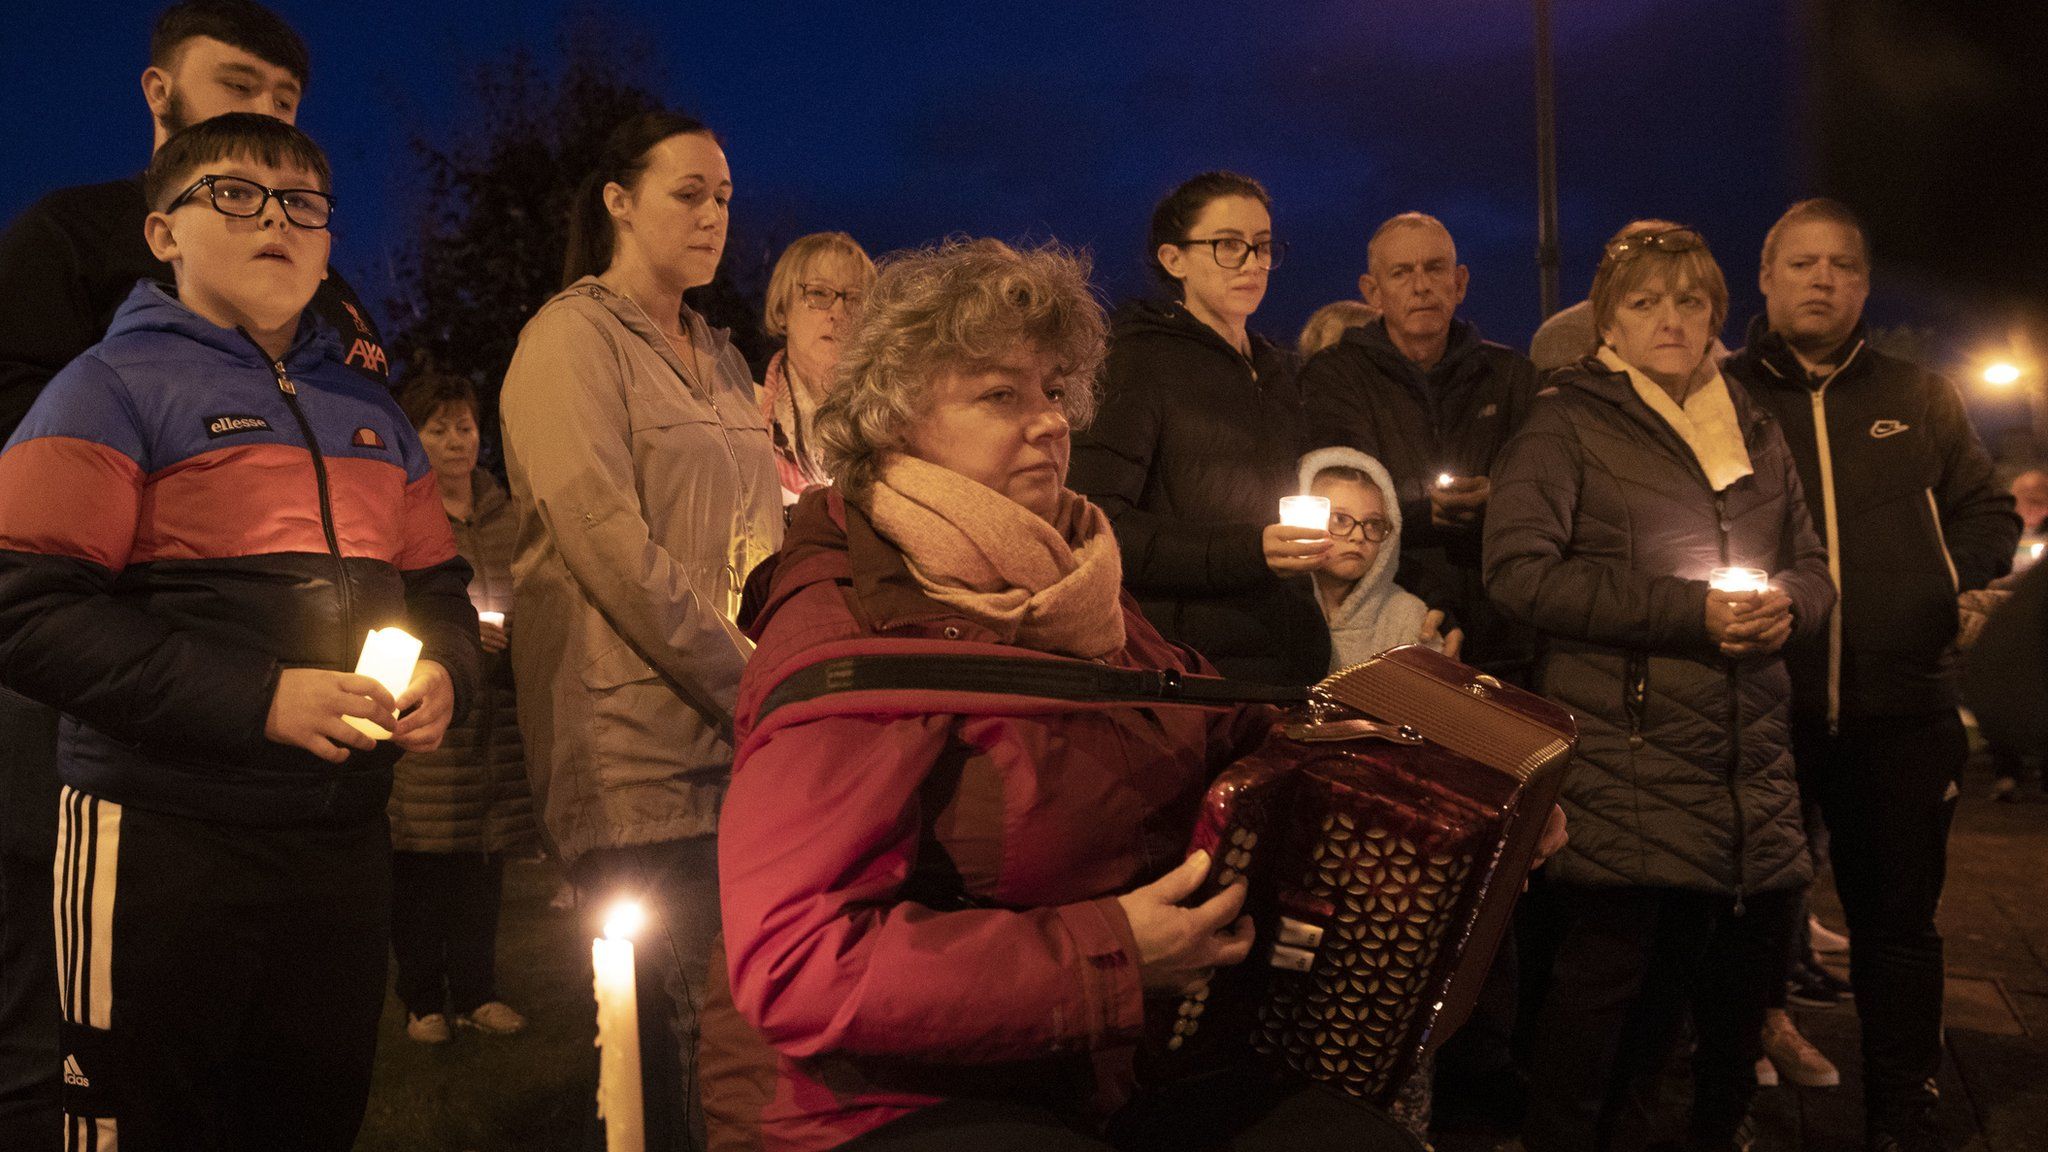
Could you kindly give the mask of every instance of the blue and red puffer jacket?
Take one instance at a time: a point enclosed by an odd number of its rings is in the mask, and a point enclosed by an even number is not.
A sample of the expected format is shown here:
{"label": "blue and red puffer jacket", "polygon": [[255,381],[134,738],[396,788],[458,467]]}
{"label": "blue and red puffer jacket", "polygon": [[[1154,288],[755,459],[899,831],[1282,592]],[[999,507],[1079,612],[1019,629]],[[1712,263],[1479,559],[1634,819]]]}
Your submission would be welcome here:
{"label": "blue and red puffer jacket", "polygon": [[65,712],[57,765],[64,783],[93,795],[140,808],[227,822],[276,826],[352,822],[383,810],[398,749],[386,742],[337,766],[263,736],[280,669],[307,666],[352,672],[368,630],[398,624],[417,636],[454,681],[458,717],[472,694],[478,660],[477,620],[465,592],[469,568],[458,556],[423,448],[388,393],[345,366],[339,336],[309,311],[283,361],[273,362],[247,334],[209,323],[157,284],[142,283],[118,312],[106,338],[55,377],[0,454],[0,684]]}

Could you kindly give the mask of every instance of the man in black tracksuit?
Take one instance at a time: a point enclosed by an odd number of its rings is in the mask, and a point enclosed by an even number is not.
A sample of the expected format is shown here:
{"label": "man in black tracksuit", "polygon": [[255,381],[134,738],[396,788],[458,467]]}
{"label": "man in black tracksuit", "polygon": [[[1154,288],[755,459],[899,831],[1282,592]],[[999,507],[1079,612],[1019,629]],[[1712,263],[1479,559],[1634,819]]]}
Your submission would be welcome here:
{"label": "man in black tracksuit", "polygon": [[[0,1148],[28,1150],[55,1148],[60,1132],[56,969],[49,918],[57,840],[56,713],[0,688]],[[0,443],[6,442],[53,375],[100,339],[140,278],[170,282],[171,269],[151,255],[142,230],[147,211],[140,173],[120,180],[53,191],[26,210],[0,239]],[[308,62],[304,41],[276,15],[248,0],[191,0],[166,9],[156,24],[142,84],[158,148],[178,128],[222,113],[253,110],[292,122],[306,83]],[[348,365],[382,384],[386,355],[369,314],[337,272],[331,270],[312,306],[341,336]]]}
{"label": "man in black tracksuit", "polygon": [[1862,1028],[1867,1138],[1872,1152],[1916,1152],[1941,1148],[1933,1116],[1942,1039],[1943,949],[1934,919],[1944,881],[1946,844],[1967,749],[1948,652],[1958,629],[1957,596],[2006,573],[2021,527],[1952,385],[1933,372],[1869,348],[1860,318],[1870,282],[1866,239],[1853,215],[1832,200],[1796,203],[1765,238],[1760,279],[1768,311],[1750,327],[1749,345],[1723,365],[1778,421],[1795,456],[1814,521],[1823,534],[1840,597],[1826,633],[1786,650],[1794,681],[1793,745],[1803,789],[1819,801],[1830,835],[1830,853],[1852,940],[1852,980]]}
{"label": "man in black tracksuit", "polygon": [[1379,458],[1393,479],[1403,517],[1398,583],[1453,614],[1465,633],[1460,658],[1499,675],[1522,678],[1530,657],[1529,637],[1493,610],[1484,593],[1479,567],[1483,520],[1493,460],[1525,417],[1537,384],[1532,363],[1509,348],[1482,340],[1472,324],[1454,317],[1469,277],[1443,224],[1420,213],[1404,213],[1380,225],[1368,248],[1368,272],[1359,279],[1367,301],[1382,311],[1382,319],[1346,331],[1338,343],[1313,357],[1301,372],[1301,387],[1314,446],[1343,445]]}

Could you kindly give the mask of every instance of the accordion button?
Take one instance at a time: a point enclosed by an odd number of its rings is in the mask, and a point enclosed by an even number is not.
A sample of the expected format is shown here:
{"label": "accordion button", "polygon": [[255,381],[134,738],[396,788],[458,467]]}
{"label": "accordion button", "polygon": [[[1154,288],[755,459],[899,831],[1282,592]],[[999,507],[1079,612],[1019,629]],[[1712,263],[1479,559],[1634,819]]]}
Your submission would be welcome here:
{"label": "accordion button", "polygon": [[1273,950],[1270,963],[1273,968],[1300,973],[1306,973],[1312,970],[1314,963],[1314,953],[1305,949],[1283,945],[1276,945]]}
{"label": "accordion button", "polygon": [[1324,929],[1313,924],[1287,917],[1282,917],[1279,922],[1276,938],[1279,944],[1287,947],[1313,950],[1319,947],[1324,935]]}
{"label": "accordion button", "polygon": [[959,628],[955,626],[948,626],[943,629],[943,637],[950,640],[955,640],[960,638],[961,632]]}

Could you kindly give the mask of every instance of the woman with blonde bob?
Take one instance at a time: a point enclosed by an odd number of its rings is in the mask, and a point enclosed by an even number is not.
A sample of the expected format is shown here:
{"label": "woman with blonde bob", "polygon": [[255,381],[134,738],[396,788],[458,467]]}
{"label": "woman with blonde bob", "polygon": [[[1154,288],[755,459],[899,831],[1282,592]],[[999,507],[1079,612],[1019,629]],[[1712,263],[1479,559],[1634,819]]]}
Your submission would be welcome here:
{"label": "woman with blonde bob", "polygon": [[801,237],[786,248],[774,268],[767,293],[764,326],[770,335],[785,338],[785,345],[768,363],[760,390],[760,409],[773,437],[784,506],[793,505],[804,491],[831,482],[815,430],[817,409],[832,389],[841,355],[875,279],[875,266],[863,248],[845,232],[820,232]]}
{"label": "woman with blonde bob", "polygon": [[[1548,866],[1551,896],[1565,924],[1536,1029],[1524,1146],[1531,1152],[1643,1148],[1659,1079],[1689,1008],[1697,1035],[1690,1148],[1743,1149],[1765,1010],[1772,988],[1782,982],[1794,899],[1810,875],[1788,740],[1789,677],[1779,652],[1790,636],[1824,628],[1835,595],[1791,455],[1776,425],[1708,355],[1728,309],[1724,278],[1698,232],[1663,221],[1641,221],[1608,245],[1591,291],[1599,348],[1554,375],[1496,466],[1483,546],[1487,593],[1504,612],[1544,633],[1534,687],[1577,714],[1581,745],[1562,798],[1573,836]],[[1736,591],[1730,568],[1754,569],[1748,590]]]}
{"label": "woman with blonde bob", "polygon": [[1206,782],[1269,726],[1266,710],[1061,705],[1005,686],[861,688],[788,700],[792,676],[844,657],[955,655],[1207,673],[1200,658],[1163,640],[1121,591],[1118,545],[1102,510],[1065,488],[1071,430],[1090,419],[1107,328],[1083,259],[1053,245],[1029,250],[976,239],[886,260],[816,427],[834,485],[802,497],[749,633],[759,644],[741,684],[735,774],[722,816],[720,867],[726,941],[705,1021],[705,1090],[714,1148],[828,1149],[1193,1147],[1276,1126],[1332,1146],[1414,1148],[1379,1116],[1328,1096],[1267,1088],[1248,1078],[1202,1096],[1211,1107],[1130,1108],[1133,1055],[1155,993],[1175,993],[1208,969],[1243,961],[1252,944],[1241,884],[1190,904],[1208,859],[1178,857]]}

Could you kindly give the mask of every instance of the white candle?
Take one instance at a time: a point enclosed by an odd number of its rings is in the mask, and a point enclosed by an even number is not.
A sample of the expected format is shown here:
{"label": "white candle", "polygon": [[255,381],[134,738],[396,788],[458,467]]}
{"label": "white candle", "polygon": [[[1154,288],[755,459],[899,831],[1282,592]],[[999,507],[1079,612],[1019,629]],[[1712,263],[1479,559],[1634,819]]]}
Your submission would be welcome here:
{"label": "white candle", "polygon": [[1717,567],[1710,572],[1710,587],[1717,591],[1730,592],[1760,592],[1769,590],[1768,574],[1761,569],[1745,567]]}
{"label": "white candle", "polygon": [[[373,630],[368,634],[356,670],[356,674],[369,676],[381,683],[395,698],[408,688],[422,649],[422,642],[396,627]],[[378,740],[389,739],[392,733],[370,721],[351,716],[345,718],[350,725]]]}
{"label": "white candle", "polygon": [[601,1051],[597,1114],[605,1121],[607,1152],[645,1152],[645,1140],[633,939],[645,916],[638,902],[627,900],[613,906],[604,926],[604,936],[593,941],[594,988],[597,1007],[597,1045]]}
{"label": "white candle", "polygon": [[498,611],[487,611],[478,612],[479,619],[483,623],[502,627],[505,620],[505,613]]}
{"label": "white candle", "polygon": [[1325,497],[1306,495],[1295,495],[1281,498],[1279,503],[1280,523],[1288,526],[1327,531],[1330,513],[1330,500]]}

